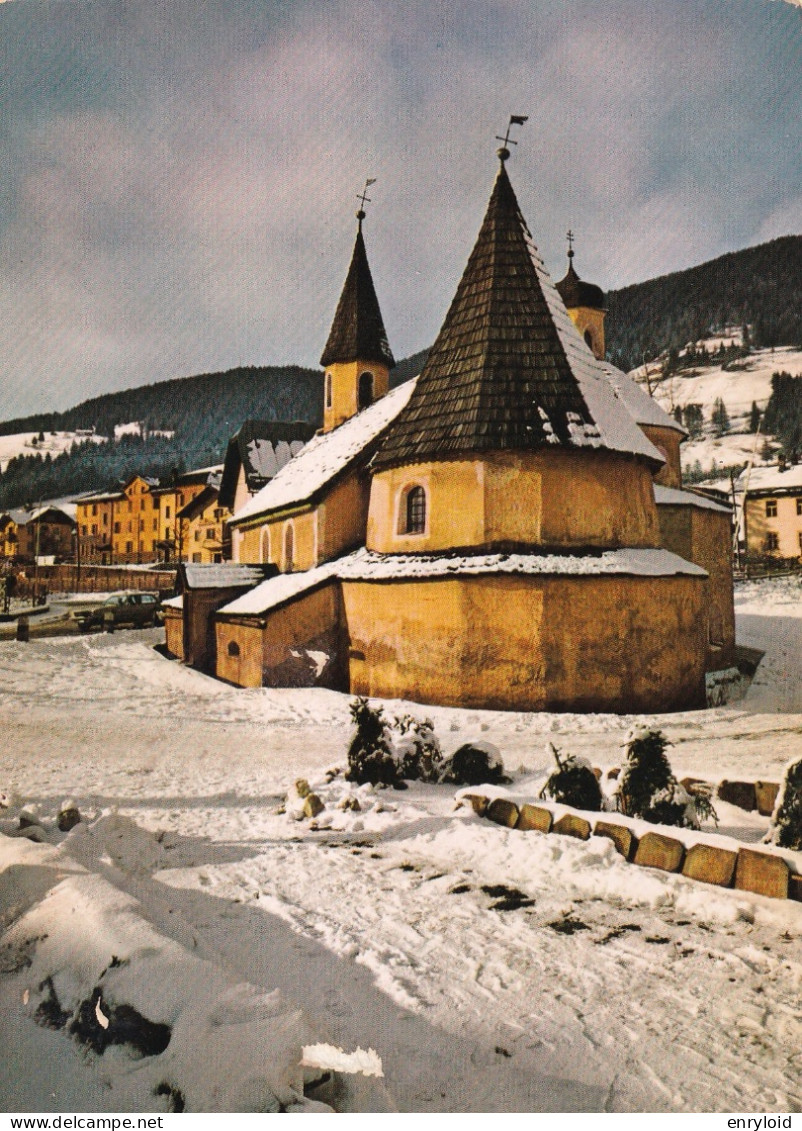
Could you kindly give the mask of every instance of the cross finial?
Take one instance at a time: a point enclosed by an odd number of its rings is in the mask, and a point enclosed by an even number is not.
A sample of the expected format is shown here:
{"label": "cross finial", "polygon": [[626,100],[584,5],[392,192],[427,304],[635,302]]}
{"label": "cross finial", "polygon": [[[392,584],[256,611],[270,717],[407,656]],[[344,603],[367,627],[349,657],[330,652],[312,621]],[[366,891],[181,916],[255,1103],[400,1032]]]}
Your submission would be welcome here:
{"label": "cross finial", "polygon": [[364,205],[371,202],[371,200],[367,195],[368,188],[376,182],[376,178],[366,178],[365,186],[361,194],[357,194],[357,198],[360,202],[360,208],[356,214],[359,224],[360,231],[362,222],[365,217]]}
{"label": "cross finial", "polygon": [[510,132],[513,125],[522,125],[528,120],[528,116],[520,115],[511,115],[509,123],[506,130],[505,136],[496,135],[496,139],[503,142],[502,147],[497,150],[497,154],[502,164],[509,158],[510,152],[508,146],[511,144],[516,145],[519,143],[510,137]]}
{"label": "cross finial", "polygon": [[575,237],[573,232],[570,228],[567,233],[567,237],[569,248],[568,253],[568,257],[570,261],[574,256],[573,245]]}

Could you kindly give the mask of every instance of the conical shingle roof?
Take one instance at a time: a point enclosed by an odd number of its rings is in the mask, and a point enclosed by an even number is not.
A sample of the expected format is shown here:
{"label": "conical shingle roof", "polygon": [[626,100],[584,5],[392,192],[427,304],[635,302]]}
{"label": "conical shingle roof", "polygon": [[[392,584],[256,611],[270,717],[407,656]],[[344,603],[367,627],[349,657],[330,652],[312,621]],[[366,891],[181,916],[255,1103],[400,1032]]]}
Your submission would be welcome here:
{"label": "conical shingle roof", "polygon": [[502,163],[480,232],[451,306],[409,402],[394,423],[374,461],[374,468],[492,450],[532,450],[550,445],[602,448],[633,453],[662,463],[659,453],[646,439],[612,389],[604,373],[577,332],[537,252]]}
{"label": "conical shingle roof", "polygon": [[388,341],[368,262],[360,221],[352,259],[327,342],[320,363],[324,367],[339,362],[359,361],[380,363],[392,368],[395,363]]}

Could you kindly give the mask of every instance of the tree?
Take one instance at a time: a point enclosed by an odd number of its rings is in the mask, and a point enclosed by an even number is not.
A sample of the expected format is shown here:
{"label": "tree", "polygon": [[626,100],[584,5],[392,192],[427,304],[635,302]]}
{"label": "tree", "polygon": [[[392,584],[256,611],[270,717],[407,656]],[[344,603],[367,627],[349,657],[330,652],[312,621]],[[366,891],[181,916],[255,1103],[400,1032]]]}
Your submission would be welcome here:
{"label": "tree", "polygon": [[802,849],[802,758],[793,761],[787,766],[766,840],[779,846],[796,850]]}
{"label": "tree", "polygon": [[616,796],[620,810],[625,814],[652,822],[683,827],[698,827],[700,817],[716,817],[708,793],[692,797],[679,783],[672,772],[666,753],[668,741],[660,730],[643,726],[632,729],[627,740],[627,759],[622,771]]}
{"label": "tree", "polygon": [[760,427],[761,417],[760,411],[755,401],[753,400],[750,412],[749,425],[749,431],[752,433],[757,433]]}
{"label": "tree", "polygon": [[704,416],[701,404],[692,403],[685,406],[684,413],[684,425],[688,432],[690,440],[699,439],[703,434]]}
{"label": "tree", "polygon": [[587,760],[575,755],[569,755],[562,760],[556,747],[552,744],[551,749],[557,765],[542,789],[541,796],[548,795],[556,802],[584,810],[599,812],[602,807],[602,795],[598,780]]}
{"label": "tree", "polygon": [[722,398],[720,397],[715,401],[713,410],[711,414],[711,422],[714,429],[714,433],[717,437],[721,437],[727,434],[730,429],[730,422],[727,410]]}

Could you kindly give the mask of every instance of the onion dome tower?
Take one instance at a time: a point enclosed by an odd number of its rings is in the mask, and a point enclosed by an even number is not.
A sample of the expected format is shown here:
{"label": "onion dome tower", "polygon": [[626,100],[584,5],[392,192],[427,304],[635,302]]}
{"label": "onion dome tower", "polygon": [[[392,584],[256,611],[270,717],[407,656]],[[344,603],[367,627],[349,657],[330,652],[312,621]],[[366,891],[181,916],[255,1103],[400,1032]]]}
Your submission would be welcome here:
{"label": "onion dome tower", "polygon": [[388,341],[368,261],[362,229],[367,188],[373,181],[369,180],[359,198],[363,205],[357,213],[358,227],[352,258],[325,348],[320,363],[325,369],[324,416],[323,432],[328,432],[387,393],[389,386],[389,372],[395,363]]}
{"label": "onion dome tower", "polygon": [[574,234],[571,230],[567,233],[568,245],[568,269],[564,278],[555,284],[558,291],[575,325],[596,358],[603,361],[605,354],[604,318],[606,313],[604,292],[597,285],[583,281],[577,274],[573,264],[575,253],[573,249]]}

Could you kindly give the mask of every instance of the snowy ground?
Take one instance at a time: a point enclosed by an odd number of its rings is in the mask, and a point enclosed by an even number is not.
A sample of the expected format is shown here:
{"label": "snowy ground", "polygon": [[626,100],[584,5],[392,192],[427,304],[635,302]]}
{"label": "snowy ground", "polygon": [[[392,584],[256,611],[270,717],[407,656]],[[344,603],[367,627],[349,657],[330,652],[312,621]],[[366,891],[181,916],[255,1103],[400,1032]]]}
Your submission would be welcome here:
{"label": "snowy ground", "polygon": [[[589,1111],[802,1110],[799,998],[802,981],[802,906],[704,886],[622,863],[608,843],[510,832],[454,807],[454,790],[445,786],[358,793],[359,812],[336,807],[357,791],[324,770],[344,758],[350,729],[347,697],[324,691],[236,690],[168,661],[152,649],[162,634],[156,630],[0,644],[4,745],[0,761],[0,789],[12,794],[3,829],[16,827],[20,804],[38,805],[48,844],[0,837],[0,1043],[0,1108],[7,1110],[164,1110],[180,1092],[189,1110],[261,1110],[323,1102],[342,1110],[469,1111],[585,1110]],[[797,579],[747,583],[738,590],[739,640],[767,652],[746,699],[725,708],[660,717],[677,776],[778,778],[789,757],[802,751],[802,593]],[[446,753],[474,737],[499,746],[517,793],[535,789],[550,765],[549,742],[605,768],[617,764],[631,718],[408,708],[433,719]],[[299,1066],[301,1048],[320,1042],[378,1053],[385,1077],[341,1073],[314,1088]],[[98,1052],[98,1034],[115,1029],[123,1003],[172,1031],[167,1048],[136,1058],[125,1045]],[[327,807],[317,829],[278,810],[299,776],[318,787]],[[722,832],[755,841],[766,821],[721,805]],[[33,1020],[82,1011],[84,1042]],[[87,818],[67,835],[56,831],[52,819],[68,796]],[[520,893],[505,899],[498,884]]]}

